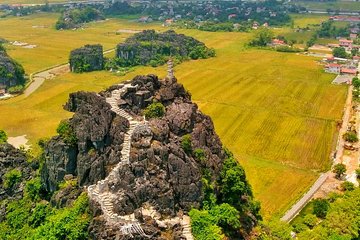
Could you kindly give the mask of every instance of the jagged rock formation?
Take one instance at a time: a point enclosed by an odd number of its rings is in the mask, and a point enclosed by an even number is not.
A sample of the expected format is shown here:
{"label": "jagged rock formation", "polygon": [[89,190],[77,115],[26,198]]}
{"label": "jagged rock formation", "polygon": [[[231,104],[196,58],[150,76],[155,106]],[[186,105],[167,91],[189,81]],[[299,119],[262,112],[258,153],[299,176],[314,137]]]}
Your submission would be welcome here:
{"label": "jagged rock formation", "polygon": [[[18,199],[22,198],[24,189],[24,181],[29,179],[32,175],[32,171],[31,164],[27,163],[27,158],[25,154],[11,145],[9,144],[0,144],[0,201],[6,199],[10,200],[11,199]],[[20,178],[15,181],[10,185],[5,183],[9,177],[6,175],[15,170],[21,174]],[[2,215],[0,208],[0,216]]]}
{"label": "jagged rock formation", "polygon": [[23,67],[11,58],[6,52],[4,48],[0,45],[0,89],[5,88],[7,88],[19,85],[24,85],[25,81],[24,75],[25,73]]}
{"label": "jagged rock formation", "polygon": [[87,72],[99,70],[102,70],[104,67],[103,46],[99,44],[94,44],[96,45],[85,45],[85,46],[71,51],[69,59],[70,68],[72,72]]}
{"label": "jagged rock formation", "polygon": [[[42,179],[49,191],[54,191],[67,174],[77,176],[79,184],[87,189],[94,216],[89,231],[93,239],[114,239],[124,237],[139,239],[192,239],[190,221],[186,214],[192,208],[200,208],[204,197],[202,179],[205,174],[212,181],[218,181],[225,157],[225,153],[210,118],[200,112],[196,104],[192,103],[190,95],[173,77],[160,81],[156,75],[136,76],[132,81],[112,86],[99,94],[80,92],[71,94],[65,109],[76,113],[69,122],[78,140],[76,145],[69,146],[58,136],[51,139],[45,150],[46,161],[43,168]],[[166,110],[162,117],[145,120],[142,113],[146,107],[154,101],[162,103]],[[185,135],[191,136],[191,149],[201,149],[206,161],[197,158],[193,153],[185,151],[181,144]],[[220,190],[216,190],[214,194],[219,194]],[[242,200],[246,204],[246,195]]]}
{"label": "jagged rock formation", "polygon": [[170,56],[179,60],[180,61],[188,59],[193,59],[215,57],[215,51],[206,47],[205,44],[191,37],[180,34],[176,34],[176,32],[172,30],[167,31],[163,33],[156,33],[155,30],[145,30],[142,32],[135,34],[124,42],[117,45],[116,52],[116,56],[119,60],[118,61],[121,66],[150,65],[155,66],[164,64]]}

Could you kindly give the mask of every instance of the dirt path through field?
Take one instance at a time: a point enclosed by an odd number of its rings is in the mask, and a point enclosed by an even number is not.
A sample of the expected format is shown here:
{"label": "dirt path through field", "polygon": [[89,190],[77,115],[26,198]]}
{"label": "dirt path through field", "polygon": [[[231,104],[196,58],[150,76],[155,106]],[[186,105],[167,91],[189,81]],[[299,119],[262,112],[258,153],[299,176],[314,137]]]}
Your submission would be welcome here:
{"label": "dirt path through field", "polygon": [[37,73],[32,76],[32,83],[28,86],[24,92],[25,97],[27,97],[30,95],[42,85],[44,81],[48,79],[52,79],[59,75],[66,73],[70,71],[69,66],[69,64],[65,64],[63,65],[57,66],[41,72]]}
{"label": "dirt path through field", "polygon": [[[32,74],[32,78],[31,76],[32,81],[29,86],[25,89],[24,93],[23,93],[25,97],[27,97],[37,90],[44,82],[46,80],[55,78],[55,77],[69,72],[70,68],[68,63],[65,64],[59,65],[58,65],[37,73]],[[116,50],[114,49],[110,49],[105,51],[104,50],[103,54],[107,54],[112,52]]]}

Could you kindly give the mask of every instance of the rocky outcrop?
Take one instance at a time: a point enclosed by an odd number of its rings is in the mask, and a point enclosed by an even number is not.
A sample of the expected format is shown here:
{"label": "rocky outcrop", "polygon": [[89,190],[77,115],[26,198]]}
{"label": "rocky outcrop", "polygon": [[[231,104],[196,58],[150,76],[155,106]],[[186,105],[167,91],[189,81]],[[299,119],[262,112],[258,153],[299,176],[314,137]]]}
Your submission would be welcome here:
{"label": "rocky outcrop", "polygon": [[[0,144],[0,202],[4,199],[18,199],[22,198],[25,185],[24,184],[25,181],[30,179],[32,175],[32,167],[36,167],[27,162],[27,158],[25,154],[11,145],[9,144]],[[9,185],[9,173],[13,172],[19,174],[16,181]]]}
{"label": "rocky outcrop", "polygon": [[[219,138],[216,134],[211,119],[200,112],[196,104],[192,102],[190,95],[175,78],[160,80],[154,75],[136,76],[132,81],[116,85],[98,94],[81,92],[73,93],[64,108],[75,113],[69,122],[77,138],[77,143],[71,146],[67,144],[58,136],[51,139],[45,151],[46,160],[42,176],[48,190],[53,192],[67,174],[76,175],[79,185],[87,189],[94,217],[89,229],[92,239],[112,239],[124,237],[159,239],[192,239],[189,220],[186,215],[191,208],[201,208],[204,197],[203,180],[205,174],[209,182],[218,182],[226,154]],[[161,117],[145,120],[142,113],[153,101],[163,103],[166,113]],[[190,151],[182,146],[184,139],[190,139]],[[214,193],[216,198],[220,191],[215,189]],[[202,153],[201,159],[194,153]]]}
{"label": "rocky outcrop", "polygon": [[86,45],[83,47],[76,49],[72,50],[70,54],[69,61],[71,71],[76,73],[83,72],[88,72],[92,71],[101,70],[104,68],[104,64],[103,49],[102,45],[98,44],[94,45]]}
{"label": "rocky outcrop", "polygon": [[6,52],[4,48],[0,45],[0,89],[14,87],[12,86],[23,85],[25,84],[25,80],[24,75],[25,73],[23,67],[18,63],[11,58]]}
{"label": "rocky outcrop", "polygon": [[116,50],[116,57],[120,60],[119,63],[122,66],[149,65],[155,66],[164,64],[169,57],[177,58],[179,60],[193,59],[215,57],[215,51],[206,47],[205,44],[192,37],[179,34],[172,30],[167,31],[162,33],[158,33],[154,30],[145,30],[142,32],[135,34],[124,42],[118,44]]}

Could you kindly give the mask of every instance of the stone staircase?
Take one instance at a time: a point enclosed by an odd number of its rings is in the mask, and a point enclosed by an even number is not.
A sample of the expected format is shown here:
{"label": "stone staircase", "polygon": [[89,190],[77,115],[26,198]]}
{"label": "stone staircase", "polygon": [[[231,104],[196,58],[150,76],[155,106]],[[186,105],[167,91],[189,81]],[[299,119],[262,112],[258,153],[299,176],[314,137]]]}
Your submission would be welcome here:
{"label": "stone staircase", "polygon": [[[113,203],[115,199],[119,197],[111,192],[109,189],[108,183],[111,181],[116,182],[118,179],[118,174],[119,168],[123,165],[129,164],[130,153],[131,143],[131,137],[134,131],[142,122],[137,121],[128,113],[124,110],[118,107],[117,102],[120,98],[120,95],[125,92],[128,87],[134,87],[129,84],[120,84],[121,88],[111,92],[111,96],[108,98],[106,98],[106,102],[111,105],[111,110],[120,116],[124,117],[129,121],[130,125],[129,130],[125,134],[123,145],[121,152],[121,160],[112,170],[106,178],[97,182],[96,184],[88,186],[89,199],[90,198],[100,204],[102,210],[105,218],[108,224],[118,224],[120,223],[129,225],[138,223],[135,218],[134,214],[123,216],[121,216],[113,211]],[[136,229],[139,227],[137,225]]]}
{"label": "stone staircase", "polygon": [[[111,105],[111,110],[120,116],[125,118],[130,122],[130,126],[124,137],[123,147],[121,151],[121,161],[116,165],[105,179],[99,181],[95,184],[88,186],[87,190],[89,198],[93,200],[99,204],[102,210],[105,219],[108,225],[119,226],[121,234],[133,238],[135,234],[151,239],[151,237],[145,234],[140,224],[133,214],[122,216],[114,212],[113,207],[114,207],[113,202],[120,197],[112,193],[109,189],[109,182],[116,182],[119,178],[118,173],[120,167],[130,163],[130,159],[131,137],[135,129],[143,123],[137,120],[124,110],[120,108],[117,103],[122,93],[125,92],[128,87],[135,87],[128,83],[118,85],[122,88],[116,90],[112,90],[110,98],[106,98],[106,102]],[[188,240],[192,240],[194,239],[191,233],[190,216],[185,216],[181,219],[169,219],[164,221],[164,223],[170,221],[178,221],[183,227],[183,235]],[[160,222],[159,218],[162,217],[155,211],[151,211],[147,214],[150,214],[152,218]]]}

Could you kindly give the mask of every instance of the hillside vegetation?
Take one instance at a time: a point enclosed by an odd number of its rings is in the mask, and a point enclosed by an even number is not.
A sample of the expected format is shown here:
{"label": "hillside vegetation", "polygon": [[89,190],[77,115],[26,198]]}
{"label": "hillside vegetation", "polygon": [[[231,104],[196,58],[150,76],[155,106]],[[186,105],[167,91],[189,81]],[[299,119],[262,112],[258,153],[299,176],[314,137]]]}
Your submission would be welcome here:
{"label": "hillside vegetation", "polygon": [[192,37],[186,36],[182,34],[178,34],[172,30],[167,31],[163,33],[156,33],[155,30],[146,30],[127,39],[124,43],[118,44],[116,50],[117,63],[121,66],[126,66],[147,65],[156,66],[164,64],[169,57],[174,58],[179,62],[190,59],[204,59],[215,56],[215,50],[207,48],[204,43],[201,42]]}

